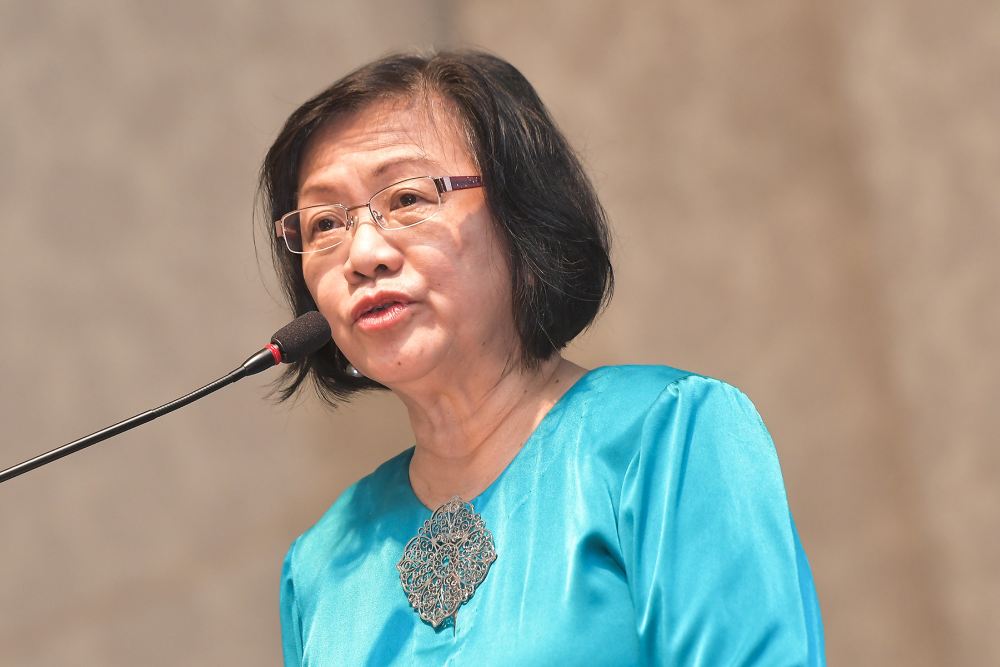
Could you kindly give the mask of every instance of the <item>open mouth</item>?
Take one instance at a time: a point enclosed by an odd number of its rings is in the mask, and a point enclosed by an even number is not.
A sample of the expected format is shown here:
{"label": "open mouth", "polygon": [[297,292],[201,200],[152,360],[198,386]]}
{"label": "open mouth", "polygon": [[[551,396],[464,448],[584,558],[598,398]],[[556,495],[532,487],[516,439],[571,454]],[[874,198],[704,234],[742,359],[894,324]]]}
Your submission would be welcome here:
{"label": "open mouth", "polygon": [[368,295],[359,302],[352,311],[352,315],[356,324],[366,331],[372,332],[393,326],[404,320],[404,316],[410,308],[412,303],[407,293],[387,290],[382,292]]}
{"label": "open mouth", "polygon": [[384,328],[393,326],[400,321],[403,314],[408,308],[408,304],[397,300],[390,300],[378,304],[361,312],[357,319],[357,323],[364,330],[373,332]]}
{"label": "open mouth", "polygon": [[366,311],[361,315],[364,317],[381,313],[394,307],[395,306],[402,306],[401,302],[395,301],[390,301],[374,307]]}

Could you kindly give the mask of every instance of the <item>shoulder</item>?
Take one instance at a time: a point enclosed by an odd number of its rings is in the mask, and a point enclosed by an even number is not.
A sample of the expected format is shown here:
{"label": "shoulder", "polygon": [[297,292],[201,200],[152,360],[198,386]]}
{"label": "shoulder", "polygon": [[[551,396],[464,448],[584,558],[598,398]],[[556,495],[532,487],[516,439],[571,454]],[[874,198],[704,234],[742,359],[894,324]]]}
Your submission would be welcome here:
{"label": "shoulder", "polygon": [[723,381],[696,373],[665,366],[647,366],[633,365],[601,367],[589,372],[572,388],[570,418],[580,419],[586,426],[603,434],[600,440],[622,447],[636,453],[643,441],[657,440],[657,433],[668,430],[674,433],[693,429],[702,432],[714,430],[760,432],[763,428],[763,423],[751,401],[741,390]]}
{"label": "shoulder", "polygon": [[[754,497],[769,497],[780,503],[786,502],[779,460],[773,441],[753,403],[740,389],[724,381],[698,374],[667,369],[623,370],[616,384],[637,388],[632,397],[636,405],[628,408],[618,405],[616,413],[626,415],[627,437],[619,437],[613,444],[624,496],[631,491],[658,489],[668,495],[685,491],[686,503],[719,503],[724,497],[736,507]],[[700,499],[695,502],[690,492],[696,489]]]}
{"label": "shoulder", "polygon": [[586,373],[577,385],[586,390],[612,394],[626,394],[633,397],[640,395],[655,397],[667,386],[689,377],[704,377],[696,373],[663,365],[616,365],[598,367]]}
{"label": "shoulder", "polygon": [[664,494],[670,488],[710,488],[760,484],[776,494],[783,495],[780,466],[774,445],[752,401],[739,389],[719,379],[664,366],[619,366],[594,369],[574,387],[558,430],[574,446],[569,454],[587,462],[586,469],[603,479],[612,499],[618,499],[636,484]]}
{"label": "shoulder", "polygon": [[[288,552],[286,559],[289,568],[303,562],[328,561],[340,551],[361,544],[371,544],[373,527],[383,523],[409,508],[403,493],[409,488],[408,475],[408,464],[413,452],[411,447],[383,463],[378,468],[345,489],[318,521],[295,540]],[[316,568],[300,568],[306,571]]]}
{"label": "shoulder", "polygon": [[740,390],[724,381],[697,373],[667,366],[651,365],[622,365],[600,367],[586,373],[572,390],[578,393],[595,398],[615,408],[631,405],[625,412],[642,414],[656,401],[684,399],[700,401],[713,399],[726,395],[738,403],[750,401]]}
{"label": "shoulder", "polygon": [[756,409],[744,393],[726,382],[689,373],[665,383],[657,394],[643,393],[645,408],[632,437],[621,446],[627,450],[615,507],[618,544],[640,623],[639,630],[649,662],[661,661],[669,653],[678,663],[689,664],[709,646],[716,663],[802,664],[822,653],[822,633],[811,575],[794,530],[778,460],[773,443]]}

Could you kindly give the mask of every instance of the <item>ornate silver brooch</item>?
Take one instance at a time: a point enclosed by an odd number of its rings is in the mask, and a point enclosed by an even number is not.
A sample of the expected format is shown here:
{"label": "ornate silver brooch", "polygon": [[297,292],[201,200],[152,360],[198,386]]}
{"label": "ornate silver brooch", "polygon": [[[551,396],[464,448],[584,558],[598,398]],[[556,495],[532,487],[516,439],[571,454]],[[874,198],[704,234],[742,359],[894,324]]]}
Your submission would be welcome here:
{"label": "ornate silver brooch", "polygon": [[485,578],[490,567],[497,557],[492,536],[481,516],[475,512],[471,504],[456,496],[437,509],[405,546],[402,557],[397,564],[402,587],[410,603],[423,620],[436,627],[449,618],[454,622],[460,605],[468,601]]}

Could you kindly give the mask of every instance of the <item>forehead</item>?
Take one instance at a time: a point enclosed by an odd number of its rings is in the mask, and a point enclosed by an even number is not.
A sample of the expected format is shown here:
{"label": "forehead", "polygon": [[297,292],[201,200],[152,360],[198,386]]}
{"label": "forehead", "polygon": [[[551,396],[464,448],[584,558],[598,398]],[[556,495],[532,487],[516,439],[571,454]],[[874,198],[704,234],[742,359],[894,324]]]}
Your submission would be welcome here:
{"label": "forehead", "polygon": [[355,184],[373,187],[393,178],[399,179],[417,175],[470,175],[478,172],[468,147],[468,142],[457,115],[438,100],[390,100],[371,104],[355,112],[331,120],[321,127],[307,143],[300,166],[298,187],[300,197],[346,189]]}

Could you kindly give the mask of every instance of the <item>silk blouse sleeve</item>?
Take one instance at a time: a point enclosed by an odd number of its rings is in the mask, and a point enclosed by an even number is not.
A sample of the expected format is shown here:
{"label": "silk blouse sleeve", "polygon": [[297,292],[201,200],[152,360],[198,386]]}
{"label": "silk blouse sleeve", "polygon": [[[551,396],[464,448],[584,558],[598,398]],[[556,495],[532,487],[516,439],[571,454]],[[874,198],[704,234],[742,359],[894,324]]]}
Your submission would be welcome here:
{"label": "silk blouse sleeve", "polygon": [[303,653],[301,623],[301,619],[296,600],[294,583],[292,575],[292,559],[295,548],[294,542],[288,551],[283,564],[281,577],[280,596],[280,616],[282,640],[282,647],[285,667],[300,667]]}
{"label": "silk blouse sleeve", "polygon": [[745,394],[725,383],[693,375],[670,384],[653,403],[644,420],[639,446],[626,469],[619,507],[619,534],[624,562],[634,605],[642,653],[646,664],[698,666],[731,665],[822,665],[822,632],[810,573],[789,512],[776,451],[759,415]]}

